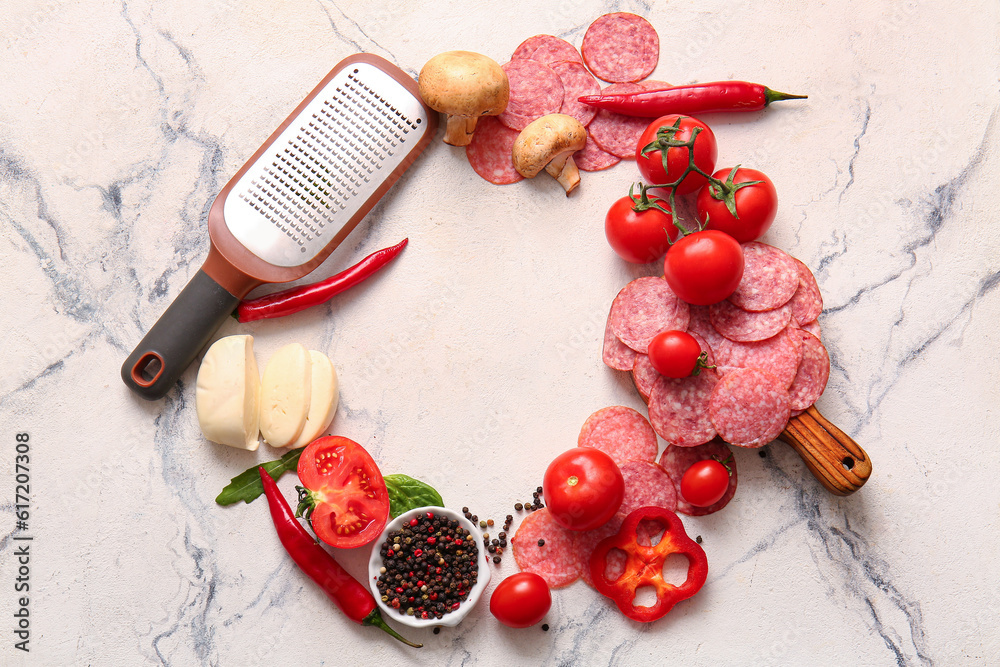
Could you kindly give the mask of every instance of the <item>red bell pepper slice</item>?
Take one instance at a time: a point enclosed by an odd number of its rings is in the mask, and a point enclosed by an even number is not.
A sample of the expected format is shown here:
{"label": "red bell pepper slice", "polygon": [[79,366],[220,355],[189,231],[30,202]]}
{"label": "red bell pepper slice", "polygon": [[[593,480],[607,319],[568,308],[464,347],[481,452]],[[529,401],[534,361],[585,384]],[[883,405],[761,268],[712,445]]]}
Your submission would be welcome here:
{"label": "red bell pepper slice", "polygon": [[[629,514],[618,533],[599,542],[590,558],[591,575],[596,589],[614,602],[625,616],[640,622],[650,622],[660,618],[670,611],[677,602],[690,598],[700,590],[706,580],[708,571],[707,558],[703,549],[687,535],[679,517],[673,511],[656,507],[642,507]],[[689,563],[687,578],[681,585],[675,586],[665,581],[662,572],[666,557],[676,553],[685,556]],[[662,537],[655,546],[641,544],[638,533],[640,522],[647,519],[667,525]],[[617,548],[627,555],[624,571],[617,579],[609,579],[606,572],[608,553]],[[636,606],[634,602],[636,591],[642,586],[652,586],[656,592],[656,602],[651,606]]]}

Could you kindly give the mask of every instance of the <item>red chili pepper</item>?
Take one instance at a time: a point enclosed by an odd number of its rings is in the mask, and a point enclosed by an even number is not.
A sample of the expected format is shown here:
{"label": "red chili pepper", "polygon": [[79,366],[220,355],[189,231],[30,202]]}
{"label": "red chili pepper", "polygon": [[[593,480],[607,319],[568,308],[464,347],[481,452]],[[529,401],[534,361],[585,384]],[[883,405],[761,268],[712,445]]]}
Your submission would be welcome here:
{"label": "red chili pepper", "polygon": [[372,253],[353,266],[327,279],[311,284],[292,287],[285,290],[240,302],[236,314],[237,320],[244,323],[263,319],[283,317],[326,302],[336,295],[358,284],[376,272],[399,254],[408,242],[408,237],[398,244]]}
{"label": "red chili pepper", "polygon": [[723,81],[670,87],[665,89],[647,90],[633,93],[584,95],[578,98],[580,102],[596,107],[632,116],[653,118],[672,113],[685,114],[732,111],[759,111],[775,101],[794,99],[806,99],[807,96],[795,95],[778,92],[759,84],[740,81]]}
{"label": "red chili pepper", "polygon": [[352,621],[364,625],[373,625],[412,647],[418,648],[422,646],[405,639],[386,624],[370,591],[346,572],[338,562],[312,538],[296,519],[290,507],[278,489],[277,485],[263,467],[258,467],[275,528],[282,544],[293,560],[327,595]]}
{"label": "red chili pepper", "polygon": [[[612,599],[624,615],[637,621],[650,622],[660,618],[672,609],[675,604],[694,595],[706,582],[708,567],[705,552],[697,543],[688,537],[678,516],[667,509],[655,507],[644,507],[629,513],[617,535],[605,539],[598,544],[590,558],[590,568],[595,587],[602,594]],[[665,559],[673,553],[683,554],[689,561],[687,579],[679,587],[665,582],[662,572]],[[663,536],[655,546],[639,544],[638,526],[644,519],[665,524]],[[625,569],[621,576],[614,580],[608,579],[606,558],[611,549],[620,549],[627,554]],[[656,590],[656,602],[650,606],[637,606],[633,604],[637,588],[650,585]]]}

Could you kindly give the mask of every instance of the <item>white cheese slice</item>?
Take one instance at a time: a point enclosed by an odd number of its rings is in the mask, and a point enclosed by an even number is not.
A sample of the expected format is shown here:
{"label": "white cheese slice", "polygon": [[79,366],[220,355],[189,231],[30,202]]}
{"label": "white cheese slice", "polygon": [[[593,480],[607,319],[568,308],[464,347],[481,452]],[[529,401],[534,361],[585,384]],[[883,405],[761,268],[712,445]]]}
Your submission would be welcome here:
{"label": "white cheese slice", "polygon": [[200,365],[196,383],[196,409],[201,430],[208,440],[230,446],[254,451],[259,447],[260,377],[253,349],[253,337],[248,335],[234,335],[219,339],[208,349]]}
{"label": "white cheese slice", "polygon": [[305,425],[296,441],[290,446],[294,448],[305,446],[320,436],[329,426],[332,422],[339,402],[339,391],[338,380],[335,368],[331,360],[324,354],[318,351],[310,350],[311,366],[311,402]]}
{"label": "white cheese slice", "polygon": [[308,351],[302,344],[294,343],[278,349],[269,360],[264,370],[261,385],[260,431],[267,443],[274,447],[285,447],[295,442],[303,430],[311,404],[311,359]]}

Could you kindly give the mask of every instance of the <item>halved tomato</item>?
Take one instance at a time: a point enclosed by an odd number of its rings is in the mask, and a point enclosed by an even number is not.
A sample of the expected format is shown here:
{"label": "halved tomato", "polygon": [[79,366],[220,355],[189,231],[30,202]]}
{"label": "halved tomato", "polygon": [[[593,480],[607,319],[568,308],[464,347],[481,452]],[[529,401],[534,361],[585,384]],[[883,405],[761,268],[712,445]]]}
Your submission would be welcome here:
{"label": "halved tomato", "polygon": [[370,543],[378,537],[387,523],[389,514],[389,498],[382,474],[370,454],[357,442],[341,436],[327,436],[316,440],[306,447],[300,456],[297,471],[300,482],[307,490],[299,508],[301,514],[304,508],[306,513],[318,538],[329,545],[340,548],[355,548]]}

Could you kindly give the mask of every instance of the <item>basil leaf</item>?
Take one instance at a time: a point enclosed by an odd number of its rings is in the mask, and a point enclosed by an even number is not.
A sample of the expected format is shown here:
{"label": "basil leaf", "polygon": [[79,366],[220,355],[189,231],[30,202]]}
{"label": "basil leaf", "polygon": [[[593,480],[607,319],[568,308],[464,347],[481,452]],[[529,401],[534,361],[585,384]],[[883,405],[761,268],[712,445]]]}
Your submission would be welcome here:
{"label": "basil leaf", "polygon": [[[221,505],[230,505],[242,501],[248,504],[263,494],[263,487],[257,466],[253,466],[232,479],[230,483],[225,487],[216,499],[217,503]],[[304,448],[298,448],[287,453],[279,459],[261,464],[276,482],[285,472],[296,470],[299,458]]]}
{"label": "basil leaf", "polygon": [[402,514],[418,507],[431,506],[443,507],[443,501],[441,496],[434,488],[423,482],[403,474],[384,475],[384,480],[387,487],[390,503],[390,517],[395,518]]}

